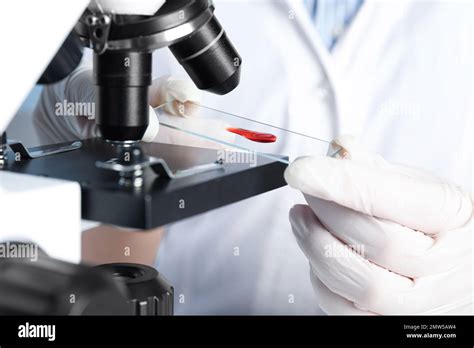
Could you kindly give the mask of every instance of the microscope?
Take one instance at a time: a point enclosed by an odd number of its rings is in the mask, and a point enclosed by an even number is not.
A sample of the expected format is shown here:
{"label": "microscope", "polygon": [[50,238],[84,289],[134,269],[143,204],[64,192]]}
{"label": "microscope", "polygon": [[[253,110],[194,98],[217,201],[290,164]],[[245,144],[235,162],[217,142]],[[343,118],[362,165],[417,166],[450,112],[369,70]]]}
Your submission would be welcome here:
{"label": "microscope", "polygon": [[[167,46],[198,88],[214,94],[225,95],[239,86],[242,60],[215,15],[212,0],[188,0],[146,1],[147,13],[129,13],[129,9],[145,1],[97,0],[89,5],[40,79],[38,83],[53,83],[65,77],[75,69],[81,59],[83,46],[93,49],[93,79],[96,91],[96,122],[102,137],[29,149],[20,142],[9,140],[2,134],[0,164],[5,171],[60,179],[79,183],[81,191],[81,219],[140,229],[150,229],[192,216],[284,186],[283,172],[286,165],[267,158],[259,158],[257,167],[224,163],[218,160],[213,150],[176,145],[140,142],[149,124],[148,90],[152,80],[152,51]],[[0,312],[11,314],[115,314],[156,315],[173,313],[173,287],[155,270],[148,266],[129,264],[112,264],[95,267],[89,274],[89,267],[52,260],[45,253],[35,265],[11,259],[0,261],[0,308]],[[77,284],[94,284],[77,290],[90,300],[88,307],[58,306],[59,301]],[[24,294],[31,304],[43,303],[44,307],[24,306],[25,300],[17,308],[5,307],[10,294]],[[40,273],[45,285],[52,281],[57,287],[24,285]],[[183,210],[175,203],[181,200],[187,201],[187,208]],[[21,161],[13,160],[13,154],[19,154]],[[7,147],[14,153],[8,155]]]}
{"label": "microscope", "polygon": [[76,32],[94,52],[94,83],[97,90],[98,126],[104,139],[108,141],[123,144],[136,142],[142,139],[148,125],[148,88],[151,84],[152,51],[159,48],[168,47],[199,89],[222,95],[229,93],[240,83],[241,59],[214,14],[214,8],[211,2],[204,0],[175,0],[167,1],[153,16],[135,16],[86,11],[76,26]]}

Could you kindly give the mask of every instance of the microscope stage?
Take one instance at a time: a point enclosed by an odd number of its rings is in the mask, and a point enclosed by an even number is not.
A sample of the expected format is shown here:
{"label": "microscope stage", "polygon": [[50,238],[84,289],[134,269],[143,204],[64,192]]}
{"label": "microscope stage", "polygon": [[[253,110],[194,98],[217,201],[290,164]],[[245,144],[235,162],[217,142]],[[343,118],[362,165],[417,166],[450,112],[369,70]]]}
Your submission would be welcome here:
{"label": "microscope stage", "polygon": [[[171,179],[157,176],[151,168],[144,168],[143,185],[139,187],[127,187],[119,184],[119,174],[96,166],[96,161],[106,161],[117,155],[112,146],[97,138],[82,141],[82,149],[34,159],[24,159],[15,163],[10,153],[7,171],[43,176],[79,182],[81,186],[82,196],[82,218],[109,224],[141,229],[157,227],[236,202],[286,185],[283,175],[286,164],[256,155],[256,163],[225,163],[222,168],[196,174],[186,177]],[[214,162],[218,157],[218,150],[157,143],[142,143],[141,147],[146,155],[164,159],[172,171]],[[240,153],[226,153],[226,158],[237,159],[246,158]]]}

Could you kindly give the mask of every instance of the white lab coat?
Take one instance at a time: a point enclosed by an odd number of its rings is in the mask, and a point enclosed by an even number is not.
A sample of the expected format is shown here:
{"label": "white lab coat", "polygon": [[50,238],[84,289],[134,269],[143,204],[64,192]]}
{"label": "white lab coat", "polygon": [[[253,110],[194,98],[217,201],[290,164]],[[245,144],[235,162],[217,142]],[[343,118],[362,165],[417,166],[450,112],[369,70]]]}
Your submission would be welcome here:
{"label": "white lab coat", "polygon": [[[366,1],[348,30],[336,45],[332,54],[327,53],[300,1],[262,1],[216,1],[216,14],[243,58],[241,85],[228,96],[206,96],[204,104],[328,140],[342,133],[358,134],[362,143],[371,150],[379,152],[388,160],[424,168],[449,179],[470,190],[472,177],[472,84],[471,2],[449,1]],[[176,286],[176,314],[304,314],[317,313],[317,303],[310,284],[308,262],[296,244],[288,220],[288,211],[293,204],[302,202],[301,195],[286,187],[171,225],[159,251],[157,267]],[[165,50],[155,56],[155,74],[176,73],[177,64]]]}

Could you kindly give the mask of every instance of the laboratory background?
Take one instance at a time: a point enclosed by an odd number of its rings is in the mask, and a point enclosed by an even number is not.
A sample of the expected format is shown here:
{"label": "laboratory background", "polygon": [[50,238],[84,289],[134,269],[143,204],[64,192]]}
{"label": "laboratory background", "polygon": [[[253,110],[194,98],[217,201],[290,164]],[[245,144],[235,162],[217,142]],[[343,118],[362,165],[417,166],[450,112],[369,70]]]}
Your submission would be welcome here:
{"label": "laboratory background", "polygon": [[[256,153],[258,158],[241,156],[250,171],[219,192],[218,179],[192,191],[197,213],[141,227],[127,224],[141,214],[133,209],[104,215],[103,222],[74,215],[81,225],[68,236],[67,232],[46,238],[51,255],[76,255],[75,261],[90,265],[131,262],[156,269],[173,288],[173,312],[177,315],[354,315],[473,314],[472,145],[473,94],[472,41],[472,1],[292,0],[215,0],[213,11],[236,53],[240,81],[223,93],[214,94],[195,85],[206,79],[186,65],[191,58],[179,58],[189,47],[161,48],[152,53],[148,101],[153,108],[165,106],[163,119],[150,112],[150,124],[142,143],[156,150],[160,143],[222,151],[237,144],[244,144],[235,151]],[[5,131],[9,139],[21,140],[27,148],[90,139],[101,135],[93,117],[58,117],[55,111],[64,102],[94,102],[98,96],[94,64],[98,53],[86,47],[79,64],[67,77],[53,83],[32,86]],[[35,232],[10,233],[0,228],[0,240],[34,241]],[[242,119],[251,120],[231,133],[221,130]],[[116,111],[119,100],[110,98],[108,108]],[[188,152],[184,157],[195,161],[201,152]],[[269,170],[264,172],[258,161],[268,161]],[[136,16],[146,12],[137,0]],[[107,203],[92,205],[93,209],[107,209]],[[254,193],[243,194],[258,182]],[[28,59],[34,60],[36,52],[30,50]],[[67,172],[67,166],[56,164],[58,169]],[[96,1],[106,8],[108,1]],[[189,131],[203,134],[194,137]]]}

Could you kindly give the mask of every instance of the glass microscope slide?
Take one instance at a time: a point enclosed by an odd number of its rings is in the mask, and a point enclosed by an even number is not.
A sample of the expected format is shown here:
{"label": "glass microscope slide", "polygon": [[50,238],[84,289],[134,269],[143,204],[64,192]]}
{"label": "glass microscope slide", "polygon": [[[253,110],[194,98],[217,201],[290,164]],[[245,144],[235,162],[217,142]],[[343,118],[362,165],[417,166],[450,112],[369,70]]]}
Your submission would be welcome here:
{"label": "glass microscope slide", "polygon": [[[262,156],[288,164],[299,156],[322,155],[335,155],[330,151],[335,152],[328,141],[268,124],[256,121],[250,118],[225,112],[201,105],[192,103],[180,104],[175,101],[160,106],[154,109],[161,127],[166,127],[166,131],[161,128],[158,137],[158,141],[184,145],[241,151],[257,153]],[[186,114],[185,109],[190,115]]]}

